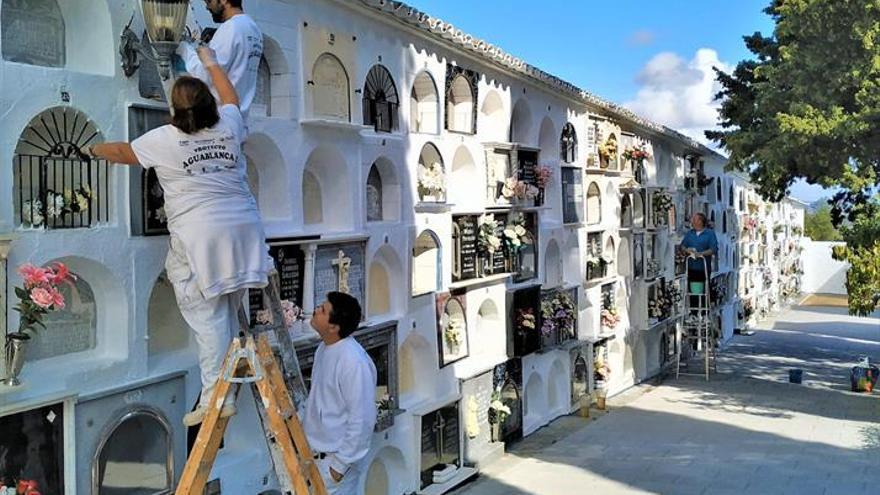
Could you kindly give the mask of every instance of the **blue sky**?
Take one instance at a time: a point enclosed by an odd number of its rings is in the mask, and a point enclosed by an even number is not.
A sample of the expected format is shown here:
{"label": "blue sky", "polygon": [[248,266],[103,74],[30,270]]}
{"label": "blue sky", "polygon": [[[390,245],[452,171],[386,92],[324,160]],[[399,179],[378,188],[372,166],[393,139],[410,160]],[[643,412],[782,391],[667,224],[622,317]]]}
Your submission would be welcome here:
{"label": "blue sky", "polygon": [[[758,31],[769,34],[773,27],[772,20],[763,11],[770,0],[620,0],[609,2],[567,0],[515,1],[487,0],[408,0],[410,4],[475,36],[486,40],[546,71],[569,81],[601,97],[627,106],[641,115],[701,139],[703,130],[714,125],[716,104],[712,97],[717,90],[712,71],[713,66],[730,69],[740,60],[750,56],[741,36]],[[797,184],[791,195],[810,202],[826,194],[820,188]]]}

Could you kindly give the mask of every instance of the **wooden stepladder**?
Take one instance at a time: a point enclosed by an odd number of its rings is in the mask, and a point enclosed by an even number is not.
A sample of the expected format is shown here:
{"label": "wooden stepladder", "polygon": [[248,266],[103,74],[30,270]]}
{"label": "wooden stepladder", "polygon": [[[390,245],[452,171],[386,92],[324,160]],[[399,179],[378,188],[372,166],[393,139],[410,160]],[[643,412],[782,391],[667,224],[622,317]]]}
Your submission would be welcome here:
{"label": "wooden stepladder", "polygon": [[[177,487],[175,495],[203,495],[224,434],[230,418],[220,418],[224,403],[230,395],[237,398],[240,385],[247,384],[251,386],[278,480],[284,493],[300,495],[326,495],[326,489],[301,424],[289,388],[296,394],[304,391],[298,365],[292,343],[283,322],[278,295],[278,276],[274,273],[264,294],[264,300],[268,301],[275,322],[282,322],[252,333],[248,328],[248,321],[243,309],[238,316],[244,330],[231,344],[223,365],[223,371],[214,389],[209,406]],[[281,357],[289,372],[285,376],[269,341],[269,333],[264,330],[273,330],[281,350]]]}

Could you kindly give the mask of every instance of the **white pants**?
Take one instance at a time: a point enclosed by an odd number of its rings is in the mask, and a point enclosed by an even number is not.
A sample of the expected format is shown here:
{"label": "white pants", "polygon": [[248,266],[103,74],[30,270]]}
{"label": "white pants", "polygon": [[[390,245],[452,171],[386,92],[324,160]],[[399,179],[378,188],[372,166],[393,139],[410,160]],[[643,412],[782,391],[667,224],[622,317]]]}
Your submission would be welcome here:
{"label": "white pants", "polygon": [[329,472],[329,462],[327,458],[315,460],[323,480],[328,495],[357,495],[358,477],[358,470],[354,467],[349,468],[341,481],[337,483],[332,477]]}
{"label": "white pants", "polygon": [[198,287],[195,275],[189,267],[182,245],[177,237],[171,236],[170,247],[165,265],[168,277],[172,284],[181,313],[186,322],[193,330],[198,348],[201,383],[202,385],[200,405],[204,406],[208,404],[218,378],[223,371],[222,365],[233,337],[239,334],[238,312],[247,289],[240,290],[209,299],[203,297]]}

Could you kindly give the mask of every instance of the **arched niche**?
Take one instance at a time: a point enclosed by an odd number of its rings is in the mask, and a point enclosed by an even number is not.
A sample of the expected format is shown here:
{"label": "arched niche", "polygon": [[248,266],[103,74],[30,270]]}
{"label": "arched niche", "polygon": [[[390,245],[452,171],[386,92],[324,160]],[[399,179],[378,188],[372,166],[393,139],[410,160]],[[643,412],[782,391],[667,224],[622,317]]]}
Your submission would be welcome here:
{"label": "arched niche", "polygon": [[316,118],[344,121],[348,122],[351,118],[350,87],[350,80],[347,72],[343,64],[335,55],[328,53],[323,53],[316,60],[312,68],[311,79],[306,86],[311,96],[311,115]]}
{"label": "arched niche", "polygon": [[644,190],[639,190],[632,195],[633,205],[633,227],[645,227],[645,203],[643,194]]}
{"label": "arched niche", "polygon": [[399,391],[401,395],[401,404],[408,403],[416,403],[423,399],[430,397],[434,393],[433,378],[437,372],[437,354],[425,339],[415,333],[411,333],[405,340],[400,348],[399,385]]}
{"label": "arched niche", "polygon": [[377,251],[371,260],[368,277],[368,316],[395,314],[402,309],[402,302],[399,294],[404,282],[401,275],[404,273],[401,261],[391,247],[383,244]]}
{"label": "arched niche", "polygon": [[596,182],[591,182],[588,187],[587,192],[587,223],[591,225],[600,224],[602,220],[602,201],[600,188]]}
{"label": "arched niche", "polygon": [[445,202],[447,185],[446,176],[446,171],[442,156],[436,146],[431,143],[426,143],[423,147],[419,155],[417,178],[417,190],[420,201],[427,202]]}
{"label": "arched niche", "polygon": [[518,100],[514,107],[511,115],[510,136],[510,142],[526,144],[531,144],[532,140],[531,136],[532,130],[532,113],[526,98],[523,97]]}
{"label": "arched niche", "polygon": [[622,238],[619,244],[617,255],[617,261],[616,263],[617,273],[622,276],[632,276],[632,260],[630,244],[627,238]]}
{"label": "arched niche", "polygon": [[45,328],[41,328],[29,343],[27,360],[32,361],[69,355],[74,353],[98,351],[123,356],[128,350],[129,334],[119,329],[119,322],[128,321],[128,307],[127,292],[120,286],[118,276],[97,261],[80,257],[65,257],[53,261],[64,263],[77,278],[75,282],[63,285],[60,289],[65,298],[66,305],[63,310],[51,312],[44,317]]}
{"label": "arched niche", "polygon": [[383,447],[373,458],[367,471],[364,489],[365,495],[396,495],[404,491],[404,485],[407,473],[405,460],[401,451],[394,447]]}
{"label": "arched niche", "polygon": [[248,169],[248,179],[251,190],[260,208],[261,213],[264,219],[287,218],[290,214],[290,196],[287,185],[288,184],[287,165],[284,157],[273,138],[263,133],[254,133],[249,135],[243,147],[243,151],[247,159]]}
{"label": "arched niche", "polygon": [[508,131],[509,121],[506,117],[505,109],[503,101],[497,90],[492,89],[488,91],[481,107],[479,123],[482,135],[486,136],[488,141],[496,141],[501,142],[506,140],[508,136]]}
{"label": "arched niche", "polygon": [[474,114],[474,103],[476,91],[465,76],[460,74],[455,76],[451,82],[447,93],[446,114],[446,126],[449,131],[471,134],[474,132],[474,120],[476,116]]}
{"label": "arched niche", "polygon": [[621,214],[620,216],[621,222],[620,226],[623,228],[631,228],[633,225],[633,210],[632,201],[630,197],[631,195],[627,193],[621,194]]}
{"label": "arched niche", "polygon": [[[89,0],[31,0],[27,1],[13,0],[3,0],[0,6],[0,24],[2,56],[6,61],[38,66],[62,68],[73,71],[112,76],[115,70],[113,26],[106,3]],[[39,40],[35,41],[35,32]]]}
{"label": "arched niche", "polygon": [[728,216],[726,211],[722,211],[722,227],[721,232],[726,234],[728,231]]}
{"label": "arched niche", "polygon": [[150,357],[157,356],[169,352],[180,351],[189,348],[191,331],[179,309],[173,287],[164,271],[157,279],[151,291],[148,308],[147,334],[148,338],[148,353]]}
{"label": "arched niche", "polygon": [[577,135],[574,125],[569,122],[567,122],[563,127],[559,142],[560,158],[564,163],[574,163],[577,159],[577,148],[578,144]]}
{"label": "arched niche", "polygon": [[604,143],[601,146],[608,150],[609,154],[604,154],[600,153],[600,167],[604,169],[615,170],[619,170],[619,154],[620,156],[619,141],[617,135],[612,132],[606,139]]}
{"label": "arched niche", "polygon": [[539,133],[538,146],[541,150],[541,156],[546,159],[550,159],[555,161],[557,156],[559,156],[559,143],[555,126],[549,117],[544,117],[541,123]]}
{"label": "arched niche", "polygon": [[497,326],[502,324],[499,311],[494,301],[490,299],[486,299],[480,306],[478,310],[477,317],[476,328],[478,333],[483,333],[490,327]]}
{"label": "arched niche", "polygon": [[728,199],[728,206],[730,207],[734,207],[735,201],[734,187],[732,183],[729,187],[727,199]]}
{"label": "arched niche", "polygon": [[272,73],[268,62],[265,56],[262,56],[258,66],[256,88],[254,98],[249,110],[250,116],[261,117],[268,117],[272,116],[272,90],[271,85]]}
{"label": "arched niche", "polygon": [[84,160],[83,150],[90,145],[103,141],[102,133],[86,114],[71,107],[54,107],[43,111],[34,117],[22,131],[16,146],[12,166],[13,184],[12,199],[16,225],[31,228],[82,228],[93,227],[109,221],[111,198],[109,184],[110,172],[106,160]]}
{"label": "arched niche", "polygon": [[578,283],[581,279],[581,270],[579,238],[577,232],[569,233],[568,239],[565,245],[563,257],[564,278],[567,283]]}
{"label": "arched niche", "polygon": [[438,291],[441,284],[441,264],[442,256],[440,239],[433,231],[425,230],[416,238],[413,249],[412,295],[415,296]]}
{"label": "arched niche", "polygon": [[606,272],[610,275],[616,274],[615,273],[616,266],[613,264],[617,258],[617,253],[615,247],[615,242],[613,236],[609,235],[606,240],[604,245],[603,252],[603,256],[610,260],[611,260],[609,265]]}
{"label": "arched niche", "polygon": [[545,265],[544,271],[545,277],[545,286],[550,287],[554,287],[562,285],[563,281],[563,265],[558,244],[553,238],[548,243],[545,252],[545,257],[544,261]]}
{"label": "arched niche", "polygon": [[363,119],[364,125],[372,126],[376,132],[391,132],[397,129],[399,120],[398,112],[400,100],[394,79],[389,71],[383,66],[378,64],[373,66],[367,74],[362,93]]}
{"label": "arched niche", "polygon": [[165,416],[151,408],[141,408],[126,413],[116,421],[111,430],[99,445],[92,465],[93,481],[93,493],[117,493],[121,490],[131,493],[170,493],[173,487],[172,428]]}
{"label": "arched niche", "polygon": [[547,407],[546,393],[546,388],[543,380],[539,373],[533,372],[529,377],[525,387],[524,414],[525,417],[538,417],[545,412]]}
{"label": "arched niche", "polygon": [[568,401],[569,397],[568,390],[568,386],[569,378],[560,359],[556,359],[553,363],[550,369],[548,393],[548,407],[550,411],[558,412],[561,409],[566,409],[569,405]]}
{"label": "arched niche", "polygon": [[433,77],[426,71],[422,71],[415,78],[411,92],[410,105],[410,127],[412,132],[420,133],[435,134],[439,134],[439,121],[440,113],[438,92],[436,84]]}
{"label": "arched niche", "polygon": [[350,228],[352,221],[352,196],[349,181],[350,175],[345,159],[339,151],[328,146],[322,146],[313,150],[306,162],[303,174],[302,189],[304,220],[307,227],[337,230]]}
{"label": "arched niche", "polygon": [[483,197],[479,192],[483,189],[482,182],[482,178],[479,173],[474,158],[467,146],[462,145],[457,148],[453,157],[451,174],[449,183],[456,185],[449,192],[451,202],[457,205],[477,204],[482,205]]}
{"label": "arched niche", "polygon": [[609,181],[606,185],[606,189],[604,193],[604,205],[603,218],[614,219],[618,218],[620,214],[619,194],[617,189],[613,183]]}
{"label": "arched niche", "polygon": [[371,166],[367,174],[366,193],[366,214],[368,222],[381,221],[396,221],[400,219],[401,205],[401,188],[400,181],[396,172],[396,168],[390,160],[384,157],[380,157]]}
{"label": "arched niche", "polygon": [[457,343],[446,338],[446,332],[441,332],[439,346],[440,346],[442,355],[441,364],[446,364],[467,356],[469,351],[469,335],[465,310],[460,300],[455,297],[450,297],[446,302],[441,320],[441,327],[445,329],[448,325],[455,324],[460,330],[460,334],[461,342]]}

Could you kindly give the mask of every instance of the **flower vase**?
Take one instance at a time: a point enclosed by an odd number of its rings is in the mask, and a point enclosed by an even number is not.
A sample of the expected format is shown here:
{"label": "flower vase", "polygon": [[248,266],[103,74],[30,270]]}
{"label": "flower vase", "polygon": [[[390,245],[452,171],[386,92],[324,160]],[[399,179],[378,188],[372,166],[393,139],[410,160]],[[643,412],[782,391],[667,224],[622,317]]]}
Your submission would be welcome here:
{"label": "flower vase", "polygon": [[603,382],[597,382],[596,387],[596,402],[598,410],[605,410],[606,408],[607,389],[607,385]]}
{"label": "flower vase", "polygon": [[501,442],[501,427],[500,422],[494,422],[490,423],[491,433],[491,442]]}
{"label": "flower vase", "polygon": [[21,385],[21,383],[18,377],[24,365],[26,353],[27,343],[31,337],[23,332],[10,333],[6,335],[5,350],[5,377],[3,384],[13,387]]}
{"label": "flower vase", "polygon": [[487,276],[492,274],[493,270],[493,254],[484,253],[480,258],[478,265],[481,273],[480,276]]}

